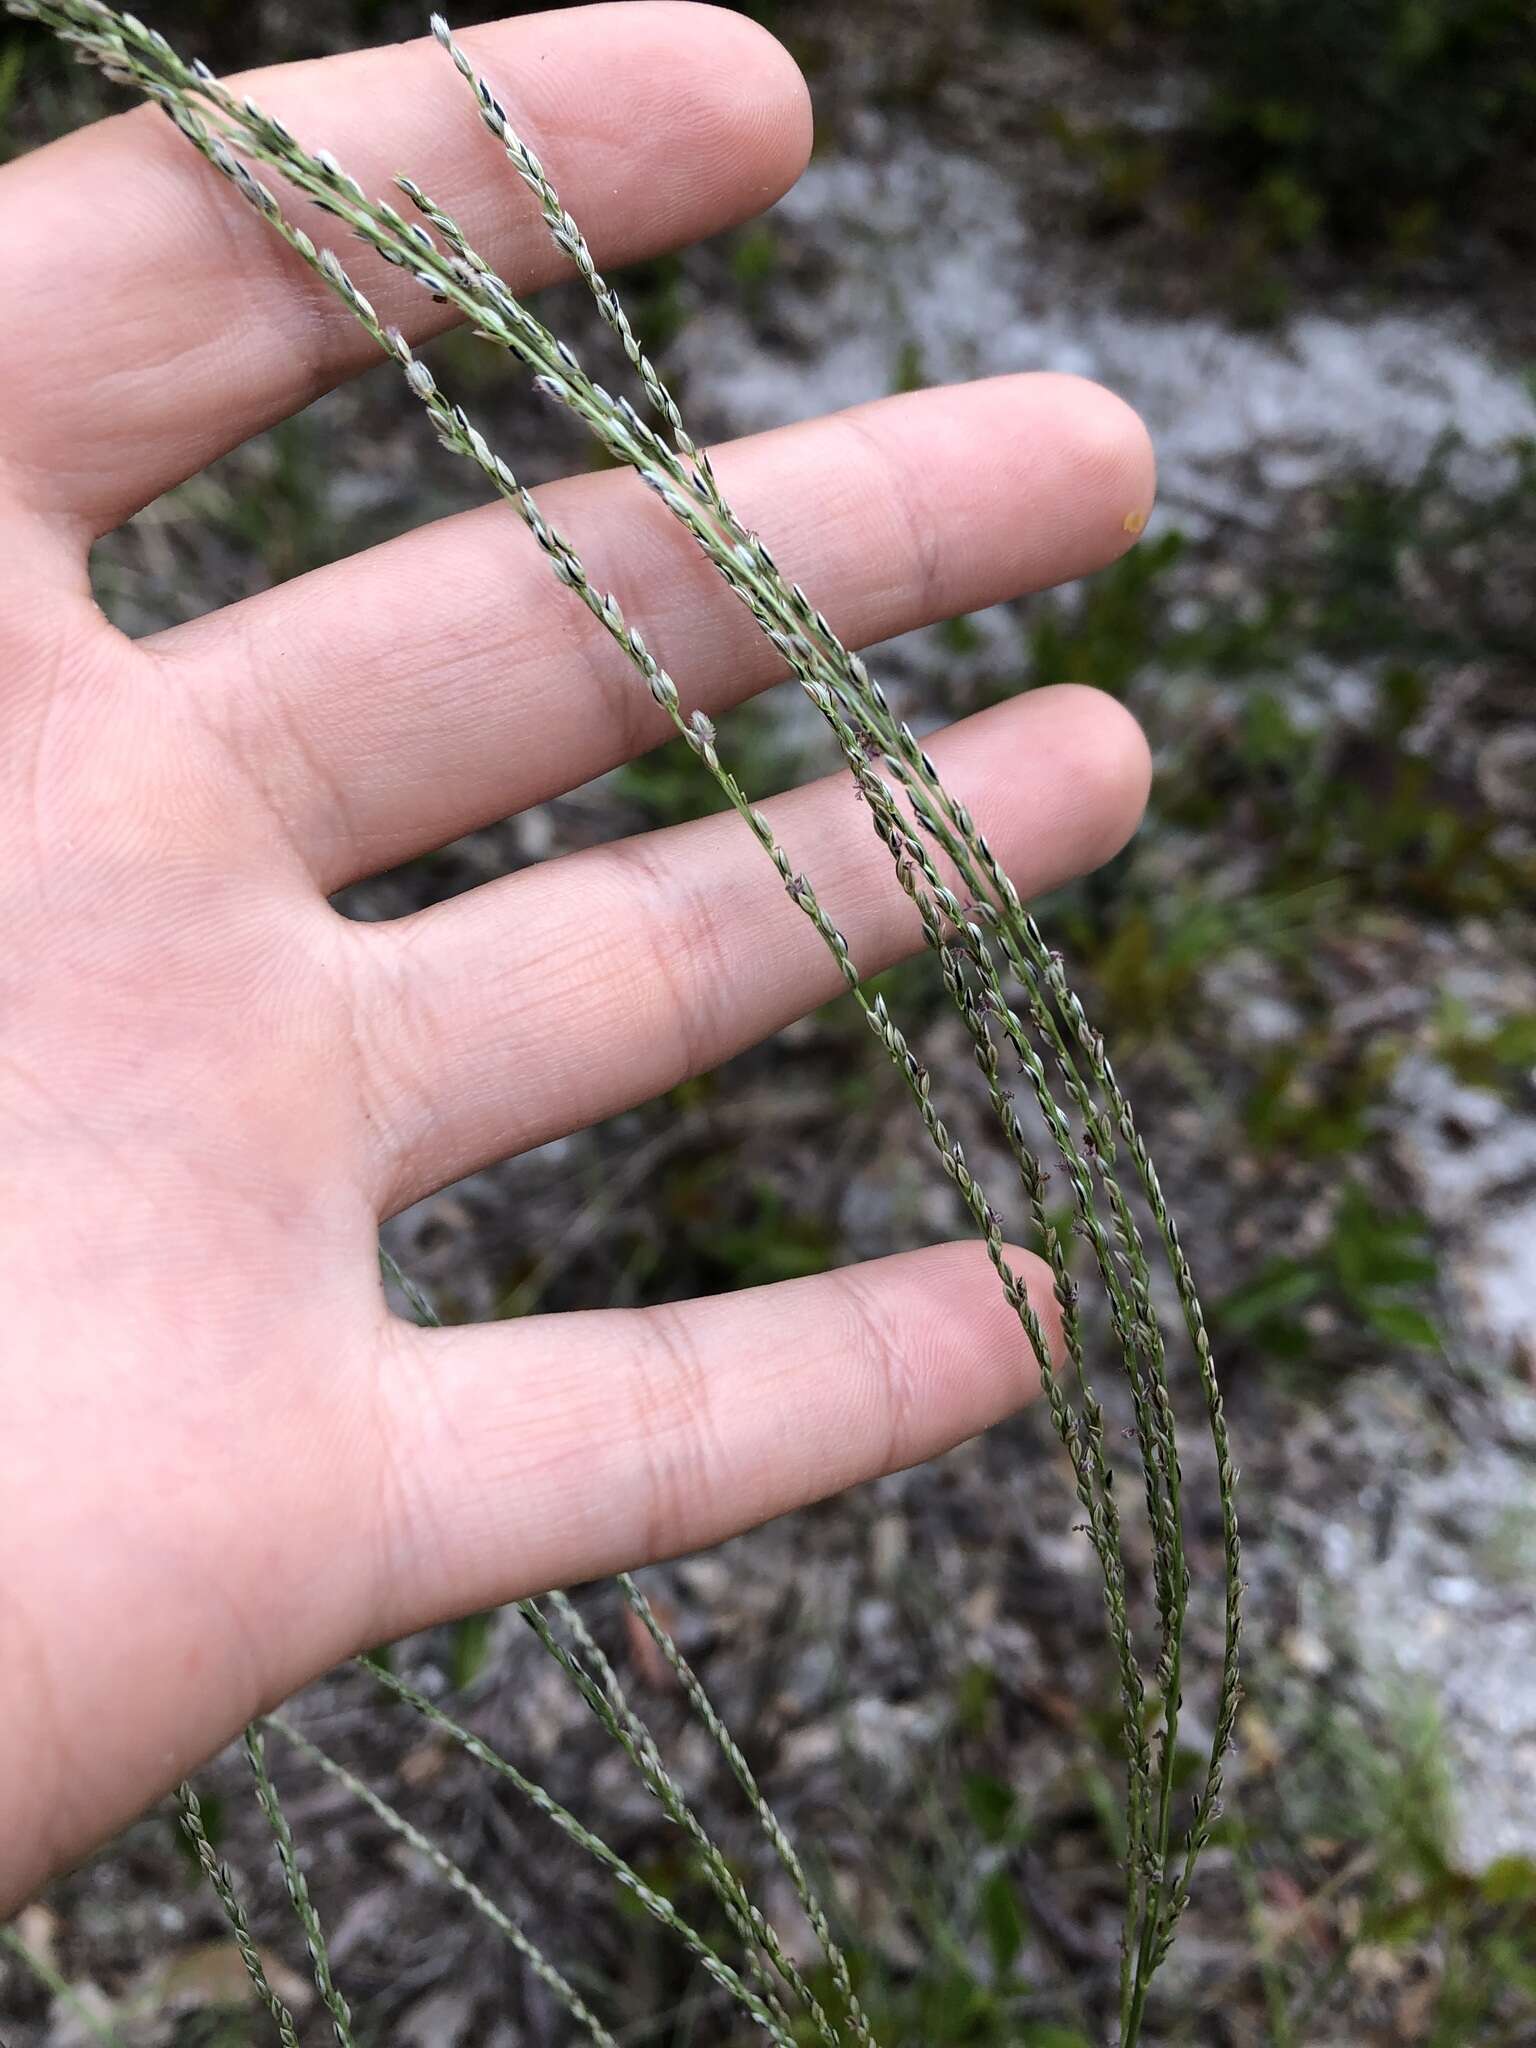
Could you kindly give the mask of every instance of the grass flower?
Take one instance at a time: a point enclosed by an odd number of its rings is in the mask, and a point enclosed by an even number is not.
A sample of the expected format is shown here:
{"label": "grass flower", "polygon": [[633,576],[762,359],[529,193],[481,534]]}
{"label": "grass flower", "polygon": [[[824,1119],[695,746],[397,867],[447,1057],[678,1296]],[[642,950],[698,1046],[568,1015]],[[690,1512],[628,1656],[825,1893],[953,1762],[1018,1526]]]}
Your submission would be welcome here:
{"label": "grass flower", "polygon": [[[438,16],[431,26],[485,125],[534,199],[553,240],[582,278],[638,381],[643,408],[606,390],[469,243],[455,221],[410,177],[396,181],[415,218],[366,193],[330,153],[306,148],[284,126],[134,18],[96,0],[8,0],[10,11],[49,25],[84,60],[154,101],[202,156],[332,290],[400,370],[444,446],[473,465],[526,526],[555,577],[604,629],[758,844],[837,965],[847,993],[903,1082],[925,1136],[978,1234],[1034,1355],[1051,1420],[1066,1452],[1101,1576],[1127,1769],[1126,1887],[1119,2011],[1122,2048],[1140,2040],[1151,1981],[1168,1952],[1219,1807],[1239,1696],[1240,1560],[1232,1453],[1201,1305],[1159,1178],[1101,1038],[968,809],[943,787],[931,760],[860,657],[845,647],[805,590],[782,575],[767,542],[739,519],[545,169]],[[525,366],[542,395],[575,415],[610,460],[635,470],[748,611],[831,731],[966,1030],[1025,1214],[1052,1275],[1064,1339],[1059,1361],[1007,1255],[1002,1210],[980,1182],[937,1102],[935,1081],[881,995],[866,990],[845,938],[725,761],[711,720],[685,711],[680,687],[472,419],[356,285],[335,249],[318,246],[259,172],[278,178]],[[820,2000],[681,1791],[608,1661],[563,1596],[521,1603],[524,1618],[692,1848],[742,1955],[740,1969],[703,1938],[610,1847],[513,1765],[388,1671],[379,1680],[521,1793],[685,1944],[721,1990],[782,2048],[803,2037],[873,2046],[849,1969],[801,1862],[701,1685],[633,1581],[620,1586],[722,1755],[802,1903],[825,1955],[835,1996]],[[1191,1582],[1184,1540],[1185,1506],[1167,1327],[1156,1296],[1169,1283],[1214,1448],[1225,1566],[1225,1649],[1214,1683],[1210,1755],[1187,1812],[1178,1814],[1177,1771]],[[1083,1294],[1072,1247],[1046,1202],[1047,1173],[1015,1104],[1018,1087],[1033,1106],[1070,1200],[1070,1230],[1101,1291],[1129,1397],[1152,1549],[1151,1647],[1139,1642],[1103,1408],[1092,1387]],[[595,2041],[609,2038],[560,1974],[458,1868],[352,1776],[278,1722],[283,1733],[362,1798],[509,1938]],[[351,2026],[256,1728],[246,1748],[321,1995],[343,2048]],[[239,1940],[244,1920],[230,1880],[200,1833],[195,1795],[184,1792],[183,1818]],[[247,1930],[241,1951],[280,2033],[292,2024],[264,1984]],[[406,1287],[416,1314],[431,1320],[430,1304]]]}

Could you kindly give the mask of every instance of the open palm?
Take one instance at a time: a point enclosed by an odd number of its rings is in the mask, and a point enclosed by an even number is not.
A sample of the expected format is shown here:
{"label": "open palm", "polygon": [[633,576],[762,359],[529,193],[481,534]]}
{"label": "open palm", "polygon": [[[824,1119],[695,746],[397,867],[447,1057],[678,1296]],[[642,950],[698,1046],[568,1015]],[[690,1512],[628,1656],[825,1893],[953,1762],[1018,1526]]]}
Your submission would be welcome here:
{"label": "open palm", "polygon": [[[129,643],[94,608],[85,569],[91,540],[214,457],[369,364],[370,345],[314,279],[148,109],[61,141],[0,172],[7,287],[0,310],[0,694],[0,1270],[6,1283],[0,1382],[1,1907],[125,1820],[260,1710],[345,1654],[428,1622],[699,1544],[973,1434],[1031,1391],[1027,1345],[977,1246],[953,1245],[726,1298],[430,1333],[390,1316],[374,1257],[379,1219],[470,1170],[658,1094],[836,994],[836,969],[738,820],[718,817],[556,861],[391,924],[357,925],[336,914],[330,892],[584,781],[668,737],[666,719],[503,506],[457,517],[146,642]],[[1137,419],[1107,393],[1068,377],[1024,375],[883,402],[717,451],[725,489],[855,645],[1086,571],[1117,553],[1150,504],[1152,459]],[[749,216],[799,173],[810,141],[804,84],[774,41],[725,9],[643,0],[499,24],[464,38],[612,263]],[[1145,799],[1147,750],[1127,715],[1088,689],[1041,690],[939,735],[932,751],[1025,890],[1080,874],[1124,843]],[[375,188],[409,167],[518,286],[554,272],[543,230],[428,42],[265,73],[251,89]],[[778,680],[772,651],[668,517],[629,477],[591,475],[542,494],[600,580],[713,713]],[[765,806],[870,971],[916,946],[921,934],[866,818],[835,779]],[[446,316],[383,264],[358,257],[358,282],[414,338]]]}

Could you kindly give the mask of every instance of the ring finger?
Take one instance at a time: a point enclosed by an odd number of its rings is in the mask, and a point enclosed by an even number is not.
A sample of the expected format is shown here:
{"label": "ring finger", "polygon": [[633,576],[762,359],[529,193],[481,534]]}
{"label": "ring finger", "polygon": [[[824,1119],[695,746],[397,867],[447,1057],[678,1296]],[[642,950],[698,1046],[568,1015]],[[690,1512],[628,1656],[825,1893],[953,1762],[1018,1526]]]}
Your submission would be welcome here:
{"label": "ring finger", "polygon": [[[485,886],[392,924],[352,926],[363,974],[358,1027],[363,1040],[381,1207],[391,1211],[489,1161],[518,1152],[640,1102],[721,1061],[838,993],[842,982],[827,950],[739,819],[727,813],[568,857]],[[1065,686],[1033,693],[962,722],[930,747],[946,785],[970,807],[1024,894],[1051,887],[1108,859],[1135,829],[1145,798],[1150,764],[1139,727],[1113,700],[1086,688]],[[845,773],[788,793],[761,806],[794,866],[810,876],[862,973],[876,972],[922,943],[918,923]]]}

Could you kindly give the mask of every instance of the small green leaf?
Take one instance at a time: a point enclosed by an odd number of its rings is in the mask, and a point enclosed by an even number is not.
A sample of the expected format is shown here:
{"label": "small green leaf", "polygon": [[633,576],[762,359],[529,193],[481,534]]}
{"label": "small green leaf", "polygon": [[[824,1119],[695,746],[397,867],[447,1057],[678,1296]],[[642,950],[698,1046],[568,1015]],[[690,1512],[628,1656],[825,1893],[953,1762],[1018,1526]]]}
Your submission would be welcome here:
{"label": "small green leaf", "polygon": [[974,1661],[960,1675],[955,1686],[955,1719],[959,1730],[970,1735],[981,1735],[988,1724],[996,1694],[996,1679],[991,1667]]}
{"label": "small green leaf", "polygon": [[1510,1855],[1496,1859],[1483,1873],[1480,1882],[1481,1893],[1490,1905],[1536,1904],[1536,1863],[1526,1857]]}
{"label": "small green leaf", "polygon": [[1003,1840],[1007,1834],[1015,1812],[1016,1800],[1013,1790],[999,1779],[985,1772],[973,1772],[964,1778],[964,1796],[967,1809],[985,1839],[993,1844]]}
{"label": "small green leaf", "polygon": [[1024,1926],[1013,1885],[1006,1872],[998,1868],[983,1881],[979,1897],[981,1917],[997,1979],[1005,1980],[1010,1976],[1023,1944]]}
{"label": "small green leaf", "polygon": [[20,35],[14,33],[0,43],[0,139],[3,139],[5,126],[12,108],[17,99],[26,61],[25,47]]}
{"label": "small green leaf", "polygon": [[452,1681],[455,1688],[461,1690],[469,1686],[484,1668],[489,1654],[491,1626],[495,1617],[495,1609],[465,1617],[456,1624],[453,1632]]}
{"label": "small green leaf", "polygon": [[1309,1304],[1322,1291],[1323,1279],[1315,1266],[1294,1261],[1276,1261],[1267,1266],[1247,1284],[1233,1291],[1219,1303],[1215,1312],[1224,1328],[1235,1333],[1249,1332],[1275,1317]]}
{"label": "small green leaf", "polygon": [[1395,1342],[1416,1348],[1439,1349],[1441,1344],[1441,1334],[1433,1319],[1417,1308],[1402,1303],[1379,1303],[1371,1306],[1367,1312],[1369,1321],[1375,1329]]}

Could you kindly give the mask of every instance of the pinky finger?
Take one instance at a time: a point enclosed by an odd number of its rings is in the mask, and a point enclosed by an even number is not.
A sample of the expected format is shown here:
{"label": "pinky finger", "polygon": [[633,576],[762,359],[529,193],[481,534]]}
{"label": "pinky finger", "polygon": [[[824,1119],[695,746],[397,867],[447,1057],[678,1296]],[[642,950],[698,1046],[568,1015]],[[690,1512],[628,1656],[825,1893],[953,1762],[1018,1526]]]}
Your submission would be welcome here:
{"label": "pinky finger", "polygon": [[[396,1636],[441,1619],[707,1545],[860,1481],[919,1462],[968,1438],[1022,1405],[1038,1389],[1038,1362],[980,1244],[954,1243],[740,1293],[644,1310],[596,1311],[447,1331],[400,1327],[385,1374],[381,1444],[388,1480],[357,1498],[379,1502],[390,1523],[373,1552],[388,1562],[374,1636]],[[1058,1329],[1049,1271],[1017,1251],[1009,1256],[1054,1347]]]}

